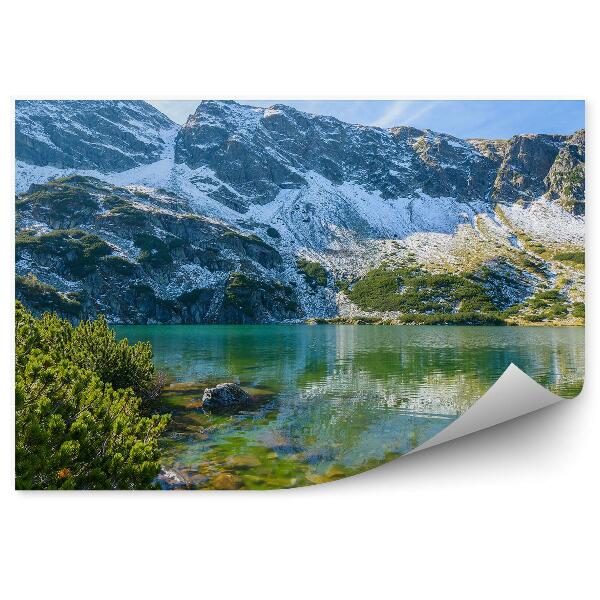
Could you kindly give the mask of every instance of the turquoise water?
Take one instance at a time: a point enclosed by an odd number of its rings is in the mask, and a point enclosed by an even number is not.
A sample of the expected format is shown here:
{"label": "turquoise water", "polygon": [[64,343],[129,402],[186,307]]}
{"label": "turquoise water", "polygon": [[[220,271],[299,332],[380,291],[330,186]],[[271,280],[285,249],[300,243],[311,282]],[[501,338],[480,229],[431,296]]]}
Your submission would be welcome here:
{"label": "turquoise water", "polygon": [[[238,487],[287,487],[324,481],[357,472],[409,451],[444,428],[483,394],[512,362],[541,384],[564,397],[574,397],[583,385],[584,328],[327,325],[209,325],[187,326],[116,326],[118,337],[152,342],[157,368],[165,372],[171,384],[163,398],[175,416],[163,444],[165,466],[177,470],[191,487],[218,487],[225,481],[215,479],[220,473],[228,473],[226,484]],[[257,398],[254,409],[229,416],[205,414],[198,404],[205,386],[224,381],[238,381]]]}

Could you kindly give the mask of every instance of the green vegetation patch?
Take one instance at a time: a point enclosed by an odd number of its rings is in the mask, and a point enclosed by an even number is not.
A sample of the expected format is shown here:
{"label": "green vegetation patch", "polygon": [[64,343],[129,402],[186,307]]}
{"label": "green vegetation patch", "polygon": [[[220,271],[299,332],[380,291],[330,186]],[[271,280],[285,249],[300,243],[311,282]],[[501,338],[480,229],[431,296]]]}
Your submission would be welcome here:
{"label": "green vegetation patch", "polygon": [[410,314],[463,313],[491,313],[497,311],[496,305],[483,287],[465,276],[452,274],[432,274],[417,268],[388,269],[384,265],[369,272],[345,291],[349,298],[359,307],[365,310],[383,312],[398,312]]}
{"label": "green vegetation patch", "polygon": [[[570,307],[573,311],[573,306],[570,306],[566,295],[558,289],[552,289],[538,291],[521,305],[521,309],[520,316],[526,321],[535,323],[538,322],[551,321],[564,319],[568,316]],[[573,316],[576,316],[572,311]]]}
{"label": "green vegetation patch", "polygon": [[304,276],[307,282],[313,287],[318,286],[325,287],[327,286],[328,276],[326,269],[319,263],[310,261],[304,258],[299,258],[296,263],[298,269]]}
{"label": "green vegetation patch", "polygon": [[335,285],[338,289],[339,290],[344,292],[348,291],[348,290],[350,286],[350,282],[346,280],[335,280]]}
{"label": "green vegetation patch", "polygon": [[444,313],[432,314],[410,315],[402,315],[397,321],[407,324],[412,323],[416,324],[435,325],[504,325],[505,321],[501,313],[494,312],[490,313],[469,311],[464,311],[456,313],[448,314]]}
{"label": "green vegetation patch", "polygon": [[585,251],[562,251],[564,252],[559,252],[554,255],[555,260],[566,262],[569,262],[580,265],[585,265]]}
{"label": "green vegetation patch", "polygon": [[572,315],[577,318],[585,318],[585,304],[582,302],[575,302],[572,307]]}
{"label": "green vegetation patch", "polygon": [[299,307],[297,303],[293,298],[293,289],[289,286],[285,285],[280,282],[262,281],[249,276],[241,272],[231,272],[225,288],[224,299],[224,304],[240,310],[247,316],[253,318],[255,317],[253,308],[255,296],[259,293],[264,299],[270,298],[271,302],[281,307],[290,312],[296,312]]}
{"label": "green vegetation patch", "polygon": [[130,205],[125,199],[118,195],[114,194],[108,194],[110,195],[105,195],[102,199],[104,206],[110,209],[119,209]]}
{"label": "green vegetation patch", "polygon": [[83,277],[96,270],[101,258],[112,253],[111,247],[106,242],[96,235],[76,229],[65,230],[59,229],[48,233],[36,235],[32,231],[26,230],[16,235],[16,248],[17,258],[24,251],[29,251],[38,256],[57,257],[61,259],[67,272],[74,277]]}
{"label": "green vegetation patch", "polygon": [[122,203],[124,204],[119,204],[108,211],[108,216],[118,218],[123,224],[134,227],[141,227],[145,226],[148,220],[148,216],[147,211],[138,208],[128,203]]}
{"label": "green vegetation patch", "polygon": [[102,258],[100,264],[113,273],[123,276],[130,276],[134,274],[135,270],[135,265],[123,257],[114,255],[110,255]]}
{"label": "green vegetation patch", "polygon": [[144,403],[156,395],[157,381],[154,372],[151,347],[147,344],[128,345],[127,340],[117,341],[114,333],[103,318],[81,323],[76,327],[52,314],[46,313],[40,319],[33,317],[18,301],[16,305],[15,404],[15,460],[17,489],[140,489],[154,487],[153,481],[160,469],[159,440],[170,418],[156,414],[145,414]]}
{"label": "green vegetation patch", "polygon": [[98,208],[98,203],[90,193],[83,189],[67,185],[57,185],[55,181],[54,184],[48,185],[43,188],[26,195],[19,197],[16,203],[17,209],[21,208],[39,206],[50,209],[56,214],[63,216],[69,216],[84,211],[96,211]]}
{"label": "green vegetation patch", "polygon": [[169,245],[156,236],[148,234],[139,234],[134,239],[134,244],[140,249],[140,253],[137,258],[139,264],[146,264],[155,267],[161,267],[166,266],[172,263]]}
{"label": "green vegetation patch", "polygon": [[66,316],[77,317],[81,314],[82,307],[80,302],[66,295],[61,293],[55,288],[38,280],[34,275],[30,274],[26,276],[16,276],[15,283],[15,289],[16,297],[32,310],[34,313],[39,314],[47,310],[51,310]]}

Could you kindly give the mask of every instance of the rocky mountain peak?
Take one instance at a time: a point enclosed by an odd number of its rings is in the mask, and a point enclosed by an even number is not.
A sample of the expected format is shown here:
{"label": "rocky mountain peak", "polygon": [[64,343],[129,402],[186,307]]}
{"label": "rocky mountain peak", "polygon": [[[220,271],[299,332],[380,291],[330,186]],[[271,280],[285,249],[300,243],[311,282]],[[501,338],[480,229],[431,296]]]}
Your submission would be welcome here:
{"label": "rocky mountain peak", "polygon": [[53,100],[35,101],[19,100],[16,104],[16,159],[27,164],[69,169],[95,170],[101,173],[121,171],[160,160],[171,144],[178,126],[162,113],[145,101],[127,100]]}

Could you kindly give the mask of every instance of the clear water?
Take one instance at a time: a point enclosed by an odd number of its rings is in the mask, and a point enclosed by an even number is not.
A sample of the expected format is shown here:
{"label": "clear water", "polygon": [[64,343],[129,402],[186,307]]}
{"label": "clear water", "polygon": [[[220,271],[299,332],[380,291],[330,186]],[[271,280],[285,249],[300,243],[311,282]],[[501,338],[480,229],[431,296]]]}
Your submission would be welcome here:
{"label": "clear water", "polygon": [[[584,374],[584,332],[583,328],[329,325],[281,325],[117,326],[118,337],[152,342],[157,367],[166,372],[171,384],[164,394],[164,402],[173,412],[173,420],[163,443],[164,465],[178,473],[192,487],[227,487],[262,488],[289,487],[326,481],[359,472],[407,452],[444,428],[481,396],[513,362],[542,385],[564,397],[574,397],[582,387]],[[227,416],[207,414],[198,406],[204,386],[226,381],[237,381],[257,399],[254,409]]]}

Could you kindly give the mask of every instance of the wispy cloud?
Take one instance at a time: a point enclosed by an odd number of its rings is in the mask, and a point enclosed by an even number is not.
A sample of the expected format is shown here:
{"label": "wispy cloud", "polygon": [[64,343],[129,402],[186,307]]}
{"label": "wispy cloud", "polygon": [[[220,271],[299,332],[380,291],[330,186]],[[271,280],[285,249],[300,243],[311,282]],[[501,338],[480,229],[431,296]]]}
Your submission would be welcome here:
{"label": "wispy cloud", "polygon": [[410,109],[413,102],[409,101],[393,101],[388,104],[379,118],[376,119],[373,125],[380,127],[388,127],[400,124],[403,122],[403,117]]}
{"label": "wispy cloud", "polygon": [[433,111],[438,107],[439,102],[435,101],[396,101],[388,103],[383,113],[373,124],[380,127],[390,127],[402,125],[412,125],[419,122],[424,116]]}

